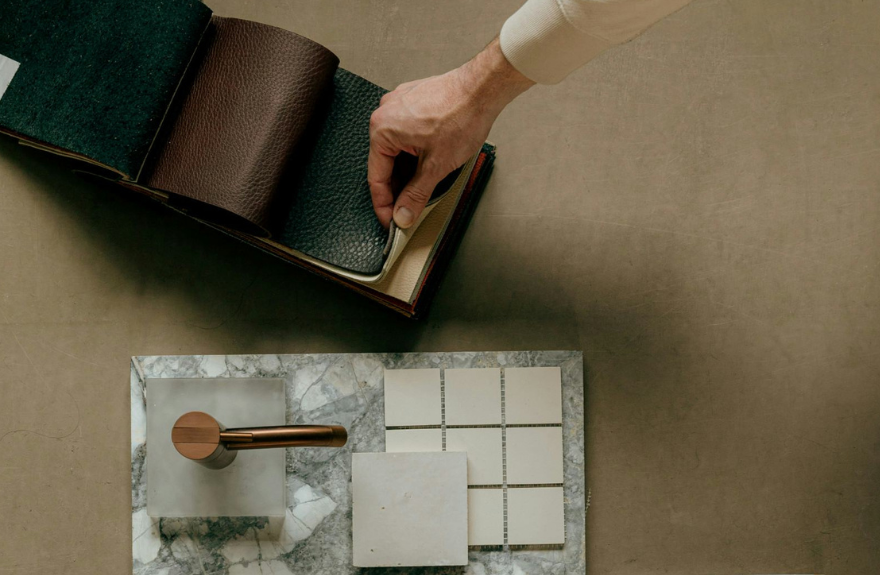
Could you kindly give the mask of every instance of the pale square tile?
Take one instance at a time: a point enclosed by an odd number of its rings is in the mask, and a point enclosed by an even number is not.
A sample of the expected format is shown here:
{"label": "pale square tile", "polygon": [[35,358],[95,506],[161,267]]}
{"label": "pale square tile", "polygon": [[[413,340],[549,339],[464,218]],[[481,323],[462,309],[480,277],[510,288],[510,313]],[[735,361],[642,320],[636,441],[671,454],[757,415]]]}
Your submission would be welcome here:
{"label": "pale square tile", "polygon": [[502,436],[500,428],[470,428],[466,429],[446,429],[446,451],[452,452],[459,451],[467,452],[468,480],[468,485],[500,485],[503,481],[502,448]]}
{"label": "pale square tile", "polygon": [[507,424],[553,424],[562,422],[561,371],[559,367],[529,367],[525,368],[505,368],[505,407]]}
{"label": "pale square tile", "polygon": [[482,369],[445,369],[445,387],[446,425],[474,425],[501,424],[501,399],[500,368],[484,368]]}
{"label": "pale square tile", "polygon": [[565,536],[564,507],[563,489],[559,487],[547,488],[508,488],[508,545],[540,545],[563,544]]}
{"label": "pale square tile", "polygon": [[523,428],[507,428],[506,433],[507,455],[507,484],[554,484],[563,482],[562,428],[558,427],[527,427]]}
{"label": "pale square tile", "polygon": [[440,369],[409,369],[407,370],[385,370],[384,384],[385,402],[385,426],[441,425],[441,402]]}
{"label": "pale square tile", "polygon": [[353,566],[358,567],[438,566],[467,565],[467,463],[464,453],[356,453],[352,455],[352,506]]}
{"label": "pale square tile", "polygon": [[503,489],[468,489],[468,545],[503,545],[504,541],[503,516]]}
{"label": "pale square tile", "polygon": [[405,430],[386,430],[386,452],[437,452],[442,451],[442,433],[441,429],[407,429]]}

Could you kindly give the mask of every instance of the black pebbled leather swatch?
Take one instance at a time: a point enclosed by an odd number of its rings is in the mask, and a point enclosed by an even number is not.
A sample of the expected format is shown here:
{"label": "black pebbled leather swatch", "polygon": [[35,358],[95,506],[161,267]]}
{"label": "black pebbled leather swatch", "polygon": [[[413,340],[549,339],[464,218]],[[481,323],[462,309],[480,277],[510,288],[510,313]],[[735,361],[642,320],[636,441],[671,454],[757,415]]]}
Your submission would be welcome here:
{"label": "black pebbled leather swatch", "polygon": [[[329,104],[316,140],[308,156],[294,159],[299,171],[278,193],[289,195],[290,209],[280,233],[273,239],[284,245],[344,269],[363,274],[378,274],[387,258],[383,252],[390,233],[380,223],[374,214],[367,178],[367,164],[369,152],[369,119],[386,90],[344,69],[338,69],[334,77],[332,94],[328,94]],[[408,179],[415,167],[415,158],[398,158],[395,168],[400,182]],[[435,188],[433,198],[442,195],[454,182],[461,170],[456,170]]]}

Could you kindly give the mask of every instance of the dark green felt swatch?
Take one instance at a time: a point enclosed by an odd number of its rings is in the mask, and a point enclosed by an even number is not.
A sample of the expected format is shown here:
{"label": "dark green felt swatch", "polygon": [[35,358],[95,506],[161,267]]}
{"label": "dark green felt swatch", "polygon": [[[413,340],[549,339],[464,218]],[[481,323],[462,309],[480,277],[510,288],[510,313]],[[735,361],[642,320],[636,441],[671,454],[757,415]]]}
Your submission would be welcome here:
{"label": "dark green felt swatch", "polygon": [[0,11],[0,54],[21,63],[18,71],[0,101],[0,128],[91,158],[127,175],[137,175],[180,79],[211,17],[211,10],[198,0],[2,0]]}

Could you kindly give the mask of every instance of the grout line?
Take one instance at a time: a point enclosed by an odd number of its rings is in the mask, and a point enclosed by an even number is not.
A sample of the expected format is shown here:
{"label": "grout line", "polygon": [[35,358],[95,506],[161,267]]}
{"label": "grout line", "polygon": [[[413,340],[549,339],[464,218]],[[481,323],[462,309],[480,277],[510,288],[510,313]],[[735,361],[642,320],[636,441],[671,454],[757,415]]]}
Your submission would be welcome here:
{"label": "grout line", "polygon": [[385,429],[386,431],[393,430],[412,430],[435,429],[441,429],[443,425],[424,425],[402,426],[386,426]]}
{"label": "grout line", "polygon": [[440,368],[441,406],[441,434],[442,450],[443,452],[447,451],[446,422],[446,409],[445,386],[445,369]]}
{"label": "grout line", "polygon": [[504,367],[500,368],[501,422],[502,444],[502,480],[503,508],[503,550],[509,551],[508,538],[508,496],[507,473],[507,455],[506,432],[506,401],[505,378],[505,372]]}

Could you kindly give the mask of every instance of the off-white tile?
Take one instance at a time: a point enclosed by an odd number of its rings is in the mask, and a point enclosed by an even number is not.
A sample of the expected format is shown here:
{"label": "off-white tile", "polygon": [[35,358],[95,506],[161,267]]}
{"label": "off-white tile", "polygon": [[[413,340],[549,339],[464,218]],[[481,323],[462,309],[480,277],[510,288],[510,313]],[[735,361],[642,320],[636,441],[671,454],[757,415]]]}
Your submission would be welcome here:
{"label": "off-white tile", "polygon": [[542,545],[563,544],[565,534],[563,489],[559,487],[548,488],[514,488],[508,489],[507,499],[508,519],[508,545]]}
{"label": "off-white tile", "polygon": [[562,422],[561,371],[559,367],[530,367],[526,368],[505,368],[505,408],[507,424],[553,424]]}
{"label": "off-white tile", "polygon": [[468,485],[500,485],[503,481],[502,448],[502,437],[500,428],[469,428],[465,429],[446,429],[446,450],[451,452],[456,451],[467,452],[468,478]]}
{"label": "off-white tile", "polygon": [[563,482],[563,468],[562,431],[560,427],[525,427],[523,428],[507,428],[506,433],[507,457],[507,484],[554,484]]}
{"label": "off-white tile", "polygon": [[442,431],[439,429],[416,429],[394,430],[386,430],[386,452],[435,452],[442,451]]}
{"label": "off-white tile", "polygon": [[384,384],[385,404],[385,426],[441,425],[441,411],[440,369],[411,369],[409,370],[385,370]]}
{"label": "off-white tile", "polygon": [[504,541],[503,493],[502,489],[468,489],[468,545],[503,545]]}
{"label": "off-white tile", "polygon": [[446,425],[474,425],[501,424],[501,399],[500,368],[476,368],[474,369],[447,369],[444,374],[445,386]]}

